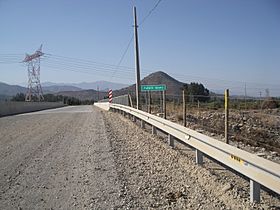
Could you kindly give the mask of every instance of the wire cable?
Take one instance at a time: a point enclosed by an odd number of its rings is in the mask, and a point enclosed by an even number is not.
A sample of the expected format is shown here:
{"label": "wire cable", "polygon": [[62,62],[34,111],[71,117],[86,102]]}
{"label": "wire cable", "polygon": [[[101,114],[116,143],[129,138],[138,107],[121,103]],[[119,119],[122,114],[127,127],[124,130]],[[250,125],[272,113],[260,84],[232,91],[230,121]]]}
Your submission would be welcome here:
{"label": "wire cable", "polygon": [[156,9],[161,2],[163,0],[158,0],[156,4],[154,6],[149,12],[142,20],[143,21],[139,21],[141,22],[137,25],[140,26],[147,20],[150,15],[151,17],[151,15]]}

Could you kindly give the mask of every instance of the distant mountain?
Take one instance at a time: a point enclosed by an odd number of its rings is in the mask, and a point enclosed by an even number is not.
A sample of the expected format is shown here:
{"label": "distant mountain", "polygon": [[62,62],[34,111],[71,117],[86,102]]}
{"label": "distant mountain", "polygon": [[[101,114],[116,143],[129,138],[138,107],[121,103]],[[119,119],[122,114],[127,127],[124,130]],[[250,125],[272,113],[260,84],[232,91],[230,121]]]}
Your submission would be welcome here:
{"label": "distant mountain", "polygon": [[26,93],[27,89],[27,88],[19,86],[20,85],[11,85],[1,82],[0,83],[0,95],[5,96],[13,96],[17,94],[18,93]]}
{"label": "distant mountain", "polygon": [[126,84],[115,83],[106,81],[97,81],[95,82],[91,82],[73,83],[58,83],[46,82],[42,83],[43,88],[44,87],[55,86],[68,86],[75,87],[86,90],[92,89],[97,90],[98,87],[100,91],[107,91],[110,89],[115,90],[123,88],[127,86]]}
{"label": "distant mountain", "polygon": [[102,91],[98,93],[98,91],[94,90],[90,89],[92,90],[88,90],[72,91],[64,91],[56,93],[56,95],[61,95],[65,96],[79,98],[77,99],[84,100],[93,100],[98,101],[98,96],[99,94],[99,99],[103,99],[104,97],[108,95],[108,93],[106,92],[102,92]]}
{"label": "distant mountain", "polygon": [[[157,71],[147,76],[142,80],[140,81],[141,85],[154,85],[165,84],[167,88],[166,94],[169,95],[177,95],[181,94],[182,88],[185,83],[183,83],[175,79],[164,72],[160,71]],[[114,95],[121,95],[129,93],[134,93],[135,91],[135,84],[132,85],[128,87],[124,88],[123,88],[114,92]]]}
{"label": "distant mountain", "polygon": [[[27,91],[27,89],[28,88],[17,85],[11,85],[1,82],[0,83],[0,100],[10,99],[12,95],[13,96],[14,96],[18,93],[24,93],[24,95]],[[60,86],[54,85],[52,86],[43,87],[43,94],[51,93],[55,93],[63,91],[78,91],[83,89],[77,87],[71,86]]]}
{"label": "distant mountain", "polygon": [[[173,78],[167,74],[161,71],[159,71],[149,75],[142,80],[141,79],[141,84],[151,85],[164,84],[167,86],[167,94],[173,95],[177,95],[181,94],[181,89],[183,86],[185,84]],[[57,94],[78,98],[82,100],[88,99],[89,100],[97,100],[98,96],[97,97],[98,92],[95,90],[82,90],[80,91],[70,91],[58,92]],[[130,93],[133,94],[135,93],[135,84],[132,85],[118,90],[113,91],[113,97],[117,96]],[[109,94],[107,91],[99,91],[99,99],[102,99]]]}
{"label": "distant mountain", "polygon": [[73,86],[65,86],[67,85],[63,86],[54,85],[52,86],[47,86],[43,87],[45,86],[42,87],[43,91],[44,94],[51,93],[55,93],[63,91],[78,91],[83,89]]}

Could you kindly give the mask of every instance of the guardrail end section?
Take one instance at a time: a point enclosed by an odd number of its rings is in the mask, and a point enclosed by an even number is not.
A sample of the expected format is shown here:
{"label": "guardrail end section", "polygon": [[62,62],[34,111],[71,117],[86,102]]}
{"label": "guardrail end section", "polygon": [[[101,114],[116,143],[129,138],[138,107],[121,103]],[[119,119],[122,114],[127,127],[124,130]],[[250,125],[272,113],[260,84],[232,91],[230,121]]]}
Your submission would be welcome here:
{"label": "guardrail end section", "polygon": [[260,184],[257,182],[253,180],[250,180],[250,202],[254,203],[252,202],[259,203],[260,201]]}

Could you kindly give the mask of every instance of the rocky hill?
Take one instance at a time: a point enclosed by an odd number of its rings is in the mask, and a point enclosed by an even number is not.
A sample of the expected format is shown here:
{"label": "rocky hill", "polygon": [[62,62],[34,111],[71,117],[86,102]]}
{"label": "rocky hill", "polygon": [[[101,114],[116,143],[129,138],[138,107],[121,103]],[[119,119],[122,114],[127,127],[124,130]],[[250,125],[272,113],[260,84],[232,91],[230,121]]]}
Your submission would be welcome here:
{"label": "rocky hill", "polygon": [[[142,80],[140,81],[141,85],[154,85],[165,84],[167,88],[167,92],[166,90],[167,95],[177,95],[181,94],[181,89],[183,86],[185,84],[177,80],[165,73],[161,71],[157,71],[159,72],[155,72],[147,76]],[[114,95],[121,95],[129,93],[135,93],[135,84],[125,88],[119,89],[121,90],[114,91]]]}

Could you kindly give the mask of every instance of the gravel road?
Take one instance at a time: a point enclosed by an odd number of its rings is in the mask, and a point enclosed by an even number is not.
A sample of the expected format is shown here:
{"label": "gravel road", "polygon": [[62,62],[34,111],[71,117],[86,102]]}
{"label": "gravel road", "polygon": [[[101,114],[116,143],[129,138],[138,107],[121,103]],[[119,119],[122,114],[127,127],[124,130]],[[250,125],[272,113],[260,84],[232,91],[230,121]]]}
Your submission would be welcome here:
{"label": "gravel road", "polygon": [[115,167],[114,159],[109,140],[106,136],[104,122],[100,111],[94,110],[92,106],[81,106],[77,107],[69,107],[9,117],[5,117],[0,119],[0,194],[0,209],[108,209],[119,204],[119,186],[115,183],[118,179]]}
{"label": "gravel road", "polygon": [[0,209],[255,209],[277,209],[280,205],[279,197],[263,192],[261,204],[249,204],[248,182],[212,162],[205,160],[205,165],[199,166],[194,164],[194,152],[189,148],[178,145],[175,149],[171,149],[166,143],[164,138],[150,134],[150,130],[144,130],[127,119],[115,113],[106,112],[91,106],[80,106],[76,107],[68,107],[8,117],[0,118]]}

